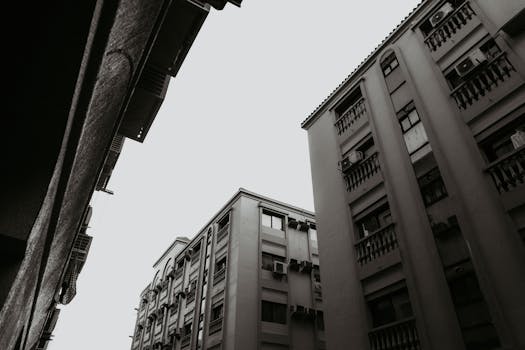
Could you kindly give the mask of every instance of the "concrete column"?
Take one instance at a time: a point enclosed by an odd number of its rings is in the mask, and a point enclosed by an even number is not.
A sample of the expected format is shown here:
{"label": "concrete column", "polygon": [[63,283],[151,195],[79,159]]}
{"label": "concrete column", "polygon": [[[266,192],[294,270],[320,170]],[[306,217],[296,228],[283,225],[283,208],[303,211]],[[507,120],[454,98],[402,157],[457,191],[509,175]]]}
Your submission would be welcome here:
{"label": "concrete column", "polygon": [[458,215],[464,233],[478,277],[500,335],[509,337],[507,346],[525,346],[525,333],[522,328],[525,323],[525,304],[522,299],[525,294],[525,249],[503,206],[495,188],[484,171],[484,164],[478,147],[468,126],[461,117],[449,95],[443,75],[425,52],[424,45],[408,45],[404,50],[404,56],[407,60],[407,66],[418,73],[411,75],[414,87],[419,92],[424,108],[431,113],[424,123],[429,125],[435,140],[435,156],[447,188],[451,188],[463,215]]}
{"label": "concrete column", "polygon": [[378,73],[367,76],[365,83],[367,100],[371,108],[369,115],[372,130],[379,152],[389,201],[393,216],[397,221],[397,233],[407,285],[415,315],[423,349],[465,349],[445,277],[420,192],[418,184],[398,123],[380,68],[377,66]]}
{"label": "concrete column", "polygon": [[328,350],[341,350],[354,349],[365,350],[369,348],[368,334],[368,322],[364,297],[358,273],[354,245],[354,230],[350,220],[348,204],[345,197],[345,185],[338,166],[340,152],[335,133],[332,116],[327,112],[309,128],[308,133],[310,154],[319,245],[321,277],[323,284],[323,297],[327,346]]}

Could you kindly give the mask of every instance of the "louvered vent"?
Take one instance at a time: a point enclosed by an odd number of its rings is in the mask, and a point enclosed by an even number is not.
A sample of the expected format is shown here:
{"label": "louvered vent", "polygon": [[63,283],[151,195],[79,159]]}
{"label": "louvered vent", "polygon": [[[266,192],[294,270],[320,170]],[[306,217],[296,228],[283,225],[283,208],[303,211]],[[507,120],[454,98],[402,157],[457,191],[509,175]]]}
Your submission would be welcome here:
{"label": "louvered vent", "polygon": [[111,143],[110,150],[111,151],[115,152],[120,153],[122,149],[124,141],[124,136],[120,135],[121,134],[116,134]]}
{"label": "louvered vent", "polygon": [[154,67],[150,65],[146,65],[142,73],[138,86],[158,96],[162,96],[165,84],[166,78],[166,74]]}

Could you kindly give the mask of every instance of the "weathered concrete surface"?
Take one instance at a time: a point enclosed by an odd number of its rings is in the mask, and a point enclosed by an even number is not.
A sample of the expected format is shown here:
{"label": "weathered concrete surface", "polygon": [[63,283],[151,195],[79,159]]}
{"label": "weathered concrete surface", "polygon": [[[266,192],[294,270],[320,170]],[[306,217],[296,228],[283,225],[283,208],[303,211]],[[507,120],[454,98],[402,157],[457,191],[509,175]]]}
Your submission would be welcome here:
{"label": "weathered concrete surface", "polygon": [[[36,221],[29,236],[26,254],[0,314],[0,349],[13,349],[21,339],[20,348],[31,349],[37,343],[49,312],[55,303],[54,296],[59,287],[72,245],[84,211],[92,194],[98,173],[102,166],[110,143],[116,132],[126,101],[130,94],[134,76],[143,62],[143,55],[150,42],[150,36],[156,28],[159,15],[167,2],[163,0],[147,1],[121,1],[108,39],[97,27],[93,34],[94,46],[104,43],[104,56],[101,62],[91,55],[83,66],[82,76],[87,70],[88,74],[86,81],[77,83],[77,99],[73,101],[67,129],[63,136],[59,159],[54,168],[53,177]],[[100,6],[117,5],[117,1],[99,1]],[[90,78],[95,83],[90,85]]]}

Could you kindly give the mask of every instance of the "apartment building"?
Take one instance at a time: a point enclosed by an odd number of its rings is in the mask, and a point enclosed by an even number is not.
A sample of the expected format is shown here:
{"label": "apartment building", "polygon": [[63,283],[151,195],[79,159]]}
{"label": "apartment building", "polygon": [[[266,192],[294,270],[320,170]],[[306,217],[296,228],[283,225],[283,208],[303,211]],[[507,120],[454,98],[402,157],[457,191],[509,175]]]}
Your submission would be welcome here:
{"label": "apartment building", "polygon": [[245,190],[241,188],[233,197],[202,229],[192,240],[177,238],[154,265],[153,279],[141,293],[136,324],[131,346],[131,350],[174,349],[238,349],[300,349],[305,350],[324,349],[324,331],[322,293],[320,281],[316,226],[313,213]]}
{"label": "apartment building", "polygon": [[525,345],[525,246],[525,2],[521,0],[496,1],[484,0],[428,1],[420,3],[402,22],[321,104],[301,125],[308,133],[320,251],[327,343],[327,349],[403,350],[408,349],[523,349]]}

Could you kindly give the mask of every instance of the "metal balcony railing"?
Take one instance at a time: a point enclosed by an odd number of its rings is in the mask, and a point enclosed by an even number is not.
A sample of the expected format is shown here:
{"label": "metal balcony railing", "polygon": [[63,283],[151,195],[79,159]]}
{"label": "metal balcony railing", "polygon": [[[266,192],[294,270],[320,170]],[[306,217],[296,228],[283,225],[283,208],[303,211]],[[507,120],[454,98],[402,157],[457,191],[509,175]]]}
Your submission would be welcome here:
{"label": "metal balcony railing", "polygon": [[421,348],[414,318],[410,318],[376,328],[369,332],[370,348],[372,350],[420,350]]}
{"label": "metal balcony railing", "polygon": [[357,262],[362,266],[393,250],[397,249],[398,243],[395,228],[395,224],[393,223],[379,229],[367,236],[358,240],[355,245],[355,247],[357,254]]}
{"label": "metal balcony railing", "polygon": [[510,191],[516,187],[525,183],[525,146],[523,146],[492,163],[487,167],[487,171],[491,176],[496,187],[499,192],[502,193]]}
{"label": "metal balcony railing", "polygon": [[347,187],[347,191],[352,191],[356,189],[370,178],[380,171],[380,165],[377,151],[359,163],[351,167],[345,174],[345,179]]}
{"label": "metal balcony railing", "polygon": [[464,27],[476,14],[472,9],[469,2],[466,2],[458,8],[444,20],[425,37],[424,42],[431,51],[436,51],[445,43]]}
{"label": "metal balcony railing", "polygon": [[364,102],[364,98],[361,98],[351,106],[338,118],[334,124],[337,130],[339,136],[342,134],[365,114],[366,111]]}
{"label": "metal balcony railing", "polygon": [[217,332],[221,330],[222,328],[222,317],[218,318],[218,319],[210,321],[209,328],[209,334],[212,334]]}
{"label": "metal balcony railing", "polygon": [[516,70],[508,59],[505,52],[501,52],[485,65],[479,68],[468,78],[451,92],[451,95],[460,109],[466,109],[484,96],[489,92],[497,88],[502,83],[508,79]]}
{"label": "metal balcony railing", "polygon": [[214,273],[213,279],[213,283],[214,285],[225,279],[225,273],[226,269],[224,268],[221,269]]}

